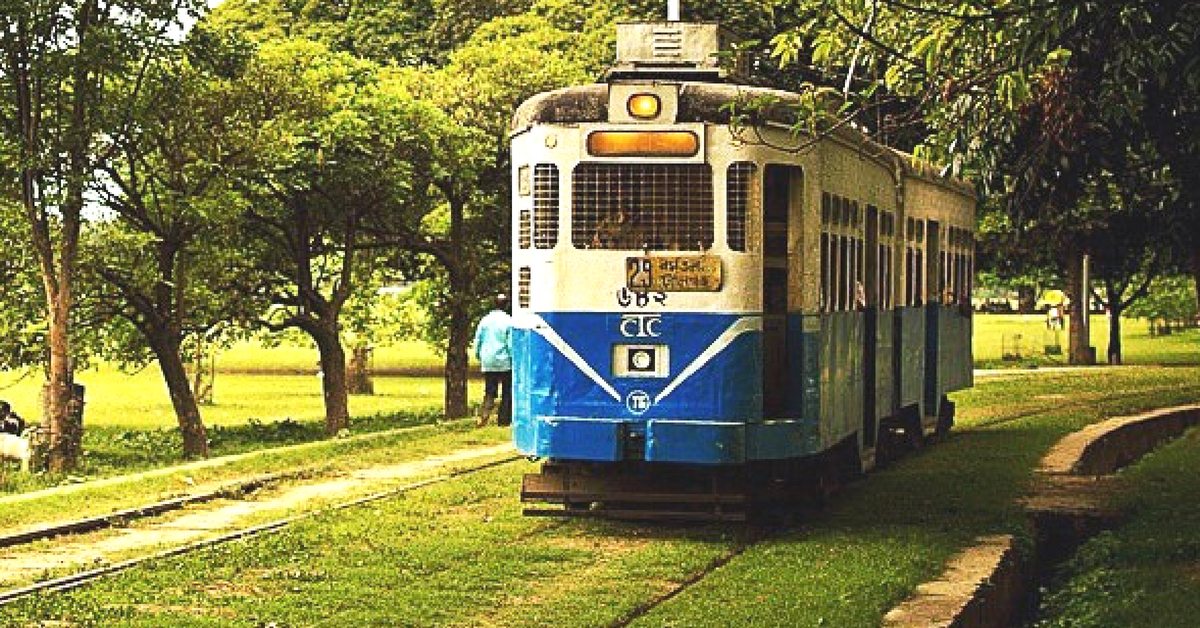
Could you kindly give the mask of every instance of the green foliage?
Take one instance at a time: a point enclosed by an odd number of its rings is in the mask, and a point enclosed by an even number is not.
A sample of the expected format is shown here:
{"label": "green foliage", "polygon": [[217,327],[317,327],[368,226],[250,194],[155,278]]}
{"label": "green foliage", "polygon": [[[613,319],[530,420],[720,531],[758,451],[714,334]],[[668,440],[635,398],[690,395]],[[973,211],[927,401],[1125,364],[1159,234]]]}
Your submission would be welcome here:
{"label": "green foliage", "polygon": [[1174,276],[1155,279],[1151,284],[1147,296],[1129,308],[1130,314],[1154,320],[1185,323],[1195,321],[1197,317],[1196,285],[1188,277]]}
{"label": "green foliage", "polygon": [[27,230],[16,204],[0,201],[0,372],[41,363],[45,344],[46,328],[43,315],[45,294],[40,283],[36,260],[30,248]]}

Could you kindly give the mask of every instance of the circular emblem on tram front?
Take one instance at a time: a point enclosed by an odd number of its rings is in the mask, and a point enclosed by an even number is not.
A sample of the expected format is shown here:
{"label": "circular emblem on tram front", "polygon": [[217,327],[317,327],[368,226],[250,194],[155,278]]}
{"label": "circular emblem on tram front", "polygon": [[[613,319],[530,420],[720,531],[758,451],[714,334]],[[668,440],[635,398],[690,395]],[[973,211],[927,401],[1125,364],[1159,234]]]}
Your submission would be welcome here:
{"label": "circular emblem on tram front", "polygon": [[649,409],[652,404],[651,397],[645,392],[641,390],[634,390],[627,395],[626,400],[626,405],[628,410],[635,415],[642,415]]}

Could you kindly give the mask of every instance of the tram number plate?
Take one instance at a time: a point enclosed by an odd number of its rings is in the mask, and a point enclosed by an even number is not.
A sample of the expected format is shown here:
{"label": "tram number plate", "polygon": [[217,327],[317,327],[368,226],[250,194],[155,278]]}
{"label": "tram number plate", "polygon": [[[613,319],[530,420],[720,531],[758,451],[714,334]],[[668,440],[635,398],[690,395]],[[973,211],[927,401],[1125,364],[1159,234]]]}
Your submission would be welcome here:
{"label": "tram number plate", "polygon": [[709,256],[665,256],[661,257],[631,257],[626,259],[627,285],[630,290],[637,292],[713,292],[720,291],[722,282],[722,266],[720,258]]}

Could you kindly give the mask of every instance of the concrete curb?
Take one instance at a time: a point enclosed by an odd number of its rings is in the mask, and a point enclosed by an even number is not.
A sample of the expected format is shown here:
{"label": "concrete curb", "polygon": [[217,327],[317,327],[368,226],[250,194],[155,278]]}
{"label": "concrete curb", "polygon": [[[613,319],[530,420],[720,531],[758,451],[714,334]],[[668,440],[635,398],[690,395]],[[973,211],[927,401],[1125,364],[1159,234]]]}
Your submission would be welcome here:
{"label": "concrete curb", "polygon": [[1043,459],[1038,470],[1039,474],[1054,476],[1072,475],[1077,476],[1095,476],[1108,475],[1135,461],[1167,440],[1177,437],[1189,428],[1200,424],[1200,405],[1189,405],[1152,411],[1139,415],[1114,418],[1088,426],[1061,439]]}
{"label": "concrete curb", "polygon": [[1130,464],[1166,441],[1200,424],[1200,405],[1188,405],[1106,420],[1065,436],[1045,456],[1038,467],[1035,493],[1022,501],[1037,529],[1036,557],[1022,555],[1010,535],[983,537],[975,545],[952,557],[943,573],[935,580],[918,586],[916,593],[884,616],[882,628],[1005,628],[1021,617],[1034,591],[1035,564],[1044,567],[1069,556],[1083,540],[1118,523],[1122,515],[1108,508],[1106,499],[1121,487],[1107,476]]}
{"label": "concrete curb", "polygon": [[1019,610],[1024,594],[1025,571],[1011,535],[982,537],[978,543],[951,558],[946,569],[936,580],[919,585],[915,595],[886,614],[881,628],[1001,628],[1009,626]]}

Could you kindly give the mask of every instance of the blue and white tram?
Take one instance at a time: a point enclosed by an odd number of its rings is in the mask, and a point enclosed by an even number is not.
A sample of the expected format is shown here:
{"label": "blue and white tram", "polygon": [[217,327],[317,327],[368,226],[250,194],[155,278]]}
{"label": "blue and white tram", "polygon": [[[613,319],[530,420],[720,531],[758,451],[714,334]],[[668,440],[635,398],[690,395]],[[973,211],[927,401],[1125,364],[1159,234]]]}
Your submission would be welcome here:
{"label": "blue and white tram", "polygon": [[677,497],[663,509],[743,503],[765,484],[777,486],[818,472],[834,452],[840,463],[868,469],[897,433],[913,441],[948,425],[952,410],[945,394],[971,385],[969,292],[973,265],[974,194],[966,184],[936,176],[927,168],[847,127],[816,139],[793,136],[787,106],[768,107],[752,127],[731,126],[729,104],[768,100],[787,105],[798,95],[735,84],[711,56],[726,37],[716,24],[621,24],[617,63],[604,82],[539,94],[520,106],[513,123],[514,440],[520,452],[548,460],[541,473],[527,477],[522,497],[566,504],[568,509],[616,504],[619,511]]}

